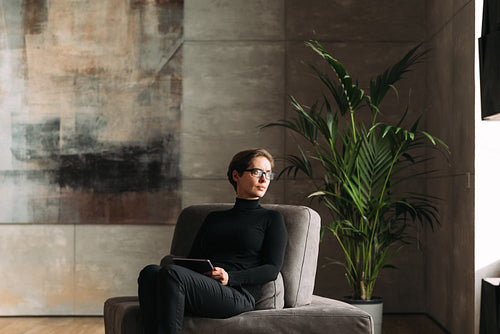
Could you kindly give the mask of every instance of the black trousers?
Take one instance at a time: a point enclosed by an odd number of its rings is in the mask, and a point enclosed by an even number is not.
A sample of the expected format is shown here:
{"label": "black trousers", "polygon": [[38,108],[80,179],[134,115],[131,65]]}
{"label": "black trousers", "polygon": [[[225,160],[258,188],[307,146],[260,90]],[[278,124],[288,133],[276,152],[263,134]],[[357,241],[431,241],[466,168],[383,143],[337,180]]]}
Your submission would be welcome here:
{"label": "black trousers", "polygon": [[162,267],[155,265],[149,265],[142,270],[138,279],[138,290],[141,313],[146,334],[161,334],[180,333],[182,329],[183,318],[185,313],[197,316],[216,318],[227,318],[254,309],[255,305],[254,298],[244,289],[225,286],[214,279],[177,265],[169,265]]}

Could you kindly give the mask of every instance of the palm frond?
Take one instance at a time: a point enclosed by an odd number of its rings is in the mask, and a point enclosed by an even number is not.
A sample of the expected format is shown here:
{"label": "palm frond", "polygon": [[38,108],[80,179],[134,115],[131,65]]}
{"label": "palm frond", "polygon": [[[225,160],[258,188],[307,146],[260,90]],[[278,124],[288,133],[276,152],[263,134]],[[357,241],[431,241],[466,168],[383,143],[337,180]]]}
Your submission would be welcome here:
{"label": "palm frond", "polygon": [[421,42],[420,44],[411,49],[405,56],[374,79],[370,80],[370,90],[371,104],[378,108],[390,88],[395,89],[394,84],[400,80],[405,73],[409,71],[412,66],[422,61],[422,58],[426,55],[427,51],[417,52],[421,45]]}

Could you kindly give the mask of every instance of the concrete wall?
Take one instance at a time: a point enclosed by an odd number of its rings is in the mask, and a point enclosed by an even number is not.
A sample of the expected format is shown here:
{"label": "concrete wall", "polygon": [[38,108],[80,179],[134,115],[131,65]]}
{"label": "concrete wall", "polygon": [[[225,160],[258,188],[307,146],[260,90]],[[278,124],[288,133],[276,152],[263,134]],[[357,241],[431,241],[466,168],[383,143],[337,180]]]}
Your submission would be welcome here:
{"label": "concrete wall", "polygon": [[110,295],[134,295],[137,289],[136,279],[141,268],[150,263],[157,263],[162,256],[168,253],[173,226],[157,226],[59,225],[0,225],[1,282],[0,287],[0,315],[85,315],[102,314],[103,301]]}
{"label": "concrete wall", "polygon": [[474,1],[450,1],[429,1],[426,9],[428,45],[432,50],[427,63],[427,74],[426,78],[429,110],[427,120],[428,129],[445,141],[450,147],[452,154],[449,166],[433,162],[429,163],[429,168],[438,167],[444,168],[439,177],[429,180],[428,185],[429,191],[444,199],[440,206],[442,226],[439,230],[434,232],[428,231],[425,242],[426,259],[425,276],[426,311],[452,333],[473,333],[474,317],[471,305],[474,299],[474,124]]}
{"label": "concrete wall", "polygon": [[[250,147],[266,147],[278,158],[296,149],[294,138],[278,129],[259,131],[258,125],[288,116],[288,94],[293,95],[304,101],[311,101],[319,93],[301,60],[317,60],[302,43],[315,35],[362,83],[382,71],[428,35],[429,44],[436,48],[425,82],[425,66],[421,65],[402,82],[400,105],[393,96],[388,99],[388,115],[405,105],[408,89],[412,88],[412,104],[418,111],[430,104],[432,112],[427,113],[428,123],[454,150],[455,166],[448,168],[438,187],[428,186],[445,197],[442,229],[427,236],[426,254],[413,246],[408,247],[395,263],[400,269],[383,272],[374,294],[384,296],[386,312],[428,312],[454,333],[468,333],[470,316],[464,305],[468,297],[472,263],[471,217],[467,208],[473,208],[468,175],[472,175],[473,131],[469,125],[468,70],[469,47],[467,24],[472,24],[467,3],[451,5],[451,1],[429,1],[428,7],[421,0],[409,0],[402,3],[391,1],[322,1],[276,0],[272,1],[214,0],[186,0],[184,6],[185,41],[183,48],[183,99],[182,140],[183,206],[203,202],[233,202],[234,194],[225,177],[227,162],[236,151]],[[103,301],[109,296],[136,294],[136,276],[142,266],[157,261],[168,252],[172,230],[172,226],[102,226],[0,225],[2,257],[0,267],[3,276],[0,285],[0,314],[101,314]],[[331,236],[327,235],[322,244],[315,293],[330,297],[339,297],[349,293],[341,268],[332,266],[324,267],[325,257],[341,257]],[[263,202],[310,204],[303,197],[309,189],[306,181],[299,179],[274,182]],[[446,98],[433,95],[436,89]],[[460,89],[450,90],[458,82]],[[328,217],[320,208],[324,220]],[[445,263],[451,257],[449,268]]]}

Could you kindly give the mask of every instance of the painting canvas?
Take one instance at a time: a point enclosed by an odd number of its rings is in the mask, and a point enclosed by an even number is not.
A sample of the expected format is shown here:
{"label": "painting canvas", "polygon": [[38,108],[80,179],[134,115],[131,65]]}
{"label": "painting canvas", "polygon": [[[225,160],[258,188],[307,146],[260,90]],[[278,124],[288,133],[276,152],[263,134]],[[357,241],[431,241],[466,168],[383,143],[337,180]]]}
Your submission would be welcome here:
{"label": "painting canvas", "polygon": [[173,224],[180,210],[180,149],[182,78],[183,0],[105,0],[99,1],[77,0],[0,0],[0,223],[123,224]]}

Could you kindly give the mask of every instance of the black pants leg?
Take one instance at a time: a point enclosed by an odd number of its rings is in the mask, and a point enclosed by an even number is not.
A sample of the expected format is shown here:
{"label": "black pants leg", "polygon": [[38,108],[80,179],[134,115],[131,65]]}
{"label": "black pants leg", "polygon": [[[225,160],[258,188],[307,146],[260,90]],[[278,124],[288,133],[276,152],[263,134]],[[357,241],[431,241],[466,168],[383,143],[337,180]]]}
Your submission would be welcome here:
{"label": "black pants leg", "polygon": [[142,270],[138,280],[140,305],[146,334],[155,333],[181,333],[184,312],[199,316],[217,318],[226,318],[254,309],[254,301],[251,295],[244,291],[223,285],[211,278],[176,265],[161,267],[154,265],[149,265]]}
{"label": "black pants leg", "polygon": [[150,265],[141,270],[138,280],[138,293],[142,320],[145,334],[150,334],[157,333],[158,329],[156,315],[156,301],[157,297],[156,288],[156,283],[158,275],[158,272],[161,267],[156,265]]}

